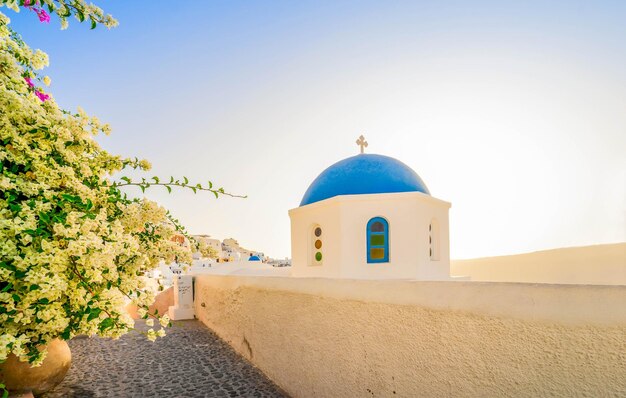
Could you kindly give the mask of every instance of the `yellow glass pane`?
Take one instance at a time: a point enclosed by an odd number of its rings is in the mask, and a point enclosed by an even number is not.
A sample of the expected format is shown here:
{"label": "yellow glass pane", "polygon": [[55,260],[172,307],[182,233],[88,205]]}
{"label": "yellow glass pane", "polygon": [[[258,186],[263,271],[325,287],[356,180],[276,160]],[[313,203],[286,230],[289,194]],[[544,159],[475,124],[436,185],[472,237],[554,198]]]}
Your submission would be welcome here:
{"label": "yellow glass pane", "polygon": [[370,251],[370,258],[373,259],[377,260],[378,259],[384,259],[385,255],[385,249],[381,248],[371,248]]}
{"label": "yellow glass pane", "polygon": [[321,240],[316,240],[314,246],[315,244],[315,248],[317,249],[320,249],[322,247],[322,243]]}

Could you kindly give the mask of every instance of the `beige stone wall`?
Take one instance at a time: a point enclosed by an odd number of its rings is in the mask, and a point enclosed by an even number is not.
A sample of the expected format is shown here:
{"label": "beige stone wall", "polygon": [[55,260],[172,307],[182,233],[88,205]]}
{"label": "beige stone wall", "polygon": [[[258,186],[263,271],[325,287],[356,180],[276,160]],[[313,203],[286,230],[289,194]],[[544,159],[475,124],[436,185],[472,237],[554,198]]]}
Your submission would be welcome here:
{"label": "beige stone wall", "polygon": [[537,285],[504,283],[374,281],[221,276],[201,276],[196,279],[196,315],[293,397],[455,397],[626,396],[626,287],[612,286]]}
{"label": "beige stone wall", "polygon": [[451,265],[451,274],[458,276],[468,276],[475,281],[494,281],[544,283],[579,284],[626,285],[626,243],[617,243],[580,247],[564,248],[514,255],[464,260],[452,260]]}

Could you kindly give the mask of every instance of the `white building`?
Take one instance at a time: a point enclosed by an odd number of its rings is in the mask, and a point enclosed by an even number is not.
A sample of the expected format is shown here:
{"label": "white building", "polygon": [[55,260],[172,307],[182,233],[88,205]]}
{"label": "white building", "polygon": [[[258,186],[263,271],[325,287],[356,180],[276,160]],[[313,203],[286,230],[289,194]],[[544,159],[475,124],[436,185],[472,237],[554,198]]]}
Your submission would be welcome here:
{"label": "white building", "polygon": [[[210,235],[193,235],[192,237],[201,245],[207,246],[212,248],[215,252],[216,258],[222,258],[222,244],[219,239],[211,238]],[[193,258],[198,259],[202,258],[202,254],[198,251],[193,253]]]}
{"label": "white building", "polygon": [[325,170],[315,179],[306,192],[299,207],[289,211],[291,222],[292,276],[370,279],[403,279],[436,280],[450,279],[449,240],[449,203],[433,197],[420,177],[407,165],[391,157],[362,153],[335,163]]}

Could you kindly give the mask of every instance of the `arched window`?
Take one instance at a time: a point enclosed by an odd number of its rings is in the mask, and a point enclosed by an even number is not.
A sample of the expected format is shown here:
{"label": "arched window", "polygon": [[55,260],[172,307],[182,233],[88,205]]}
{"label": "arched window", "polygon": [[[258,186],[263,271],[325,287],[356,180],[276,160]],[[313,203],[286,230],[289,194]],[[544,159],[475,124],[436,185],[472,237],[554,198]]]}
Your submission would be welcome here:
{"label": "arched window", "polygon": [[429,228],[429,256],[431,261],[439,261],[439,245],[440,247],[439,238],[439,224],[437,219],[432,219]]}
{"label": "arched window", "polygon": [[309,265],[322,265],[323,259],[323,232],[321,226],[316,224],[311,228],[310,237],[310,241],[309,252],[310,250],[309,259]]}
{"label": "arched window", "polygon": [[385,263],[389,262],[389,226],[387,220],[381,217],[374,217],[367,224],[367,263]]}

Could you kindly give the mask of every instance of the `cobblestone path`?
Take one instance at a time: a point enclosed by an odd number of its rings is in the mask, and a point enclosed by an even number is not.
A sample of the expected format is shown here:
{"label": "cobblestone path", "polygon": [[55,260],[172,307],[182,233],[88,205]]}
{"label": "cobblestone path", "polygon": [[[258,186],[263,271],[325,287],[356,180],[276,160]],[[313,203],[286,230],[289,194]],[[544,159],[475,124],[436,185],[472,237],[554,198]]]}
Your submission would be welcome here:
{"label": "cobblestone path", "polygon": [[172,397],[176,398],[209,397],[287,397],[284,393],[257,369],[198,321],[179,321],[167,330],[169,335],[152,343],[139,333],[131,333],[116,341],[98,338],[78,338],[69,342],[72,353],[72,366],[65,380],[53,390],[45,394],[43,398],[81,398],[110,397],[115,398]]}

